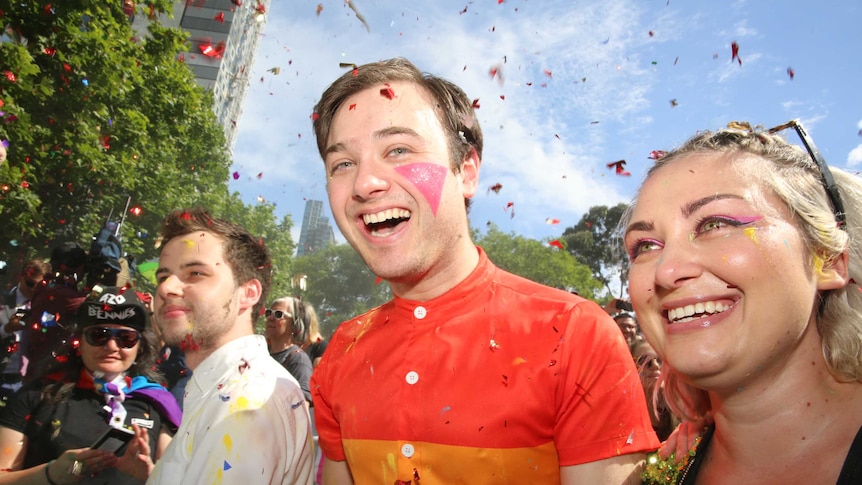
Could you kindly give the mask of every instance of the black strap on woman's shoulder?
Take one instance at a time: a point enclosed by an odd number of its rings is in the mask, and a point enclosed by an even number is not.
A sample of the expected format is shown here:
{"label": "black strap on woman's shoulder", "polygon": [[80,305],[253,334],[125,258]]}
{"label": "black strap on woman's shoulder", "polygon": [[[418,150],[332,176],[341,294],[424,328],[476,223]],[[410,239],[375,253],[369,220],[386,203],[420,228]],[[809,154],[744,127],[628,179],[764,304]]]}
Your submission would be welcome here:
{"label": "black strap on woman's shoulder", "polygon": [[847,455],[840,474],[836,484],[839,485],[853,485],[862,483],[862,428],[859,429]]}

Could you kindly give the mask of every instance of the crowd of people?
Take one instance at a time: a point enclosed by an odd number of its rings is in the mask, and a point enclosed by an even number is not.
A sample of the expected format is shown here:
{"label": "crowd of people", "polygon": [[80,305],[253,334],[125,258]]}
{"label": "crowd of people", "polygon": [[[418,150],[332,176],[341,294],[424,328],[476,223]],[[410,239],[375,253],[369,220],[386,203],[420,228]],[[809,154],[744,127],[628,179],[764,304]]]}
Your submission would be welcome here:
{"label": "crowd of people", "polygon": [[[198,208],[175,210],[163,220],[156,292],[149,296],[121,278],[79,286],[83,251],[75,244],[60,246],[48,261],[26,261],[0,309],[0,394],[0,483],[390,483],[403,484],[496,483],[840,483],[862,483],[862,299],[860,255],[862,184],[858,177],[829,167],[799,122],[767,130],[736,122],[717,132],[704,131],[656,161],[621,224],[629,263],[629,302],[614,300],[603,307],[574,293],[546,287],[501,270],[471,241],[467,210],[479,184],[484,139],[470,98],[456,85],[398,58],[362,65],[336,79],[322,94],[312,117],[333,216],[341,232],[373,272],[390,285],[394,299],[340,325],[328,341],[321,335],[314,307],[290,294],[270,298],[272,267],[266,245],[243,228]],[[799,134],[805,150],[775,135],[788,128]],[[254,334],[254,322],[264,317],[265,335]]]}

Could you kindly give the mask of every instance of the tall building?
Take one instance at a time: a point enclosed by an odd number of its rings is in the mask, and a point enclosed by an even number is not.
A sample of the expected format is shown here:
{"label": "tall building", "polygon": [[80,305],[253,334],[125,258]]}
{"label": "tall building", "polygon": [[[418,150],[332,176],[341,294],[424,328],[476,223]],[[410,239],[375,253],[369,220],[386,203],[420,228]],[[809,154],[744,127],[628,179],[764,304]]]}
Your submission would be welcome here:
{"label": "tall building", "polygon": [[335,242],[334,233],[328,218],[322,216],[323,210],[323,202],[316,200],[307,200],[304,213],[297,252],[297,256],[301,256],[325,248]]}
{"label": "tall building", "polygon": [[[189,40],[190,50],[183,55],[184,61],[192,70],[198,83],[205,88],[212,90],[214,101],[213,109],[226,137],[228,150],[232,151],[235,144],[238,124],[249,83],[249,78],[261,35],[264,28],[271,0],[175,0],[172,19],[161,15],[160,22],[165,26],[181,28],[190,34]],[[137,14],[133,21],[133,28],[140,33],[146,32],[148,18]]]}

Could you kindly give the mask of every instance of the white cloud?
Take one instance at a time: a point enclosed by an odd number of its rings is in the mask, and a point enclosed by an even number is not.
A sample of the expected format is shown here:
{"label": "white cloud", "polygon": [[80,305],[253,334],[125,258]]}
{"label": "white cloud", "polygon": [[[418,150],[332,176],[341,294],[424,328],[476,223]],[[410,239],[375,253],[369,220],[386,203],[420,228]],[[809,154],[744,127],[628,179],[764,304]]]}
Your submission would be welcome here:
{"label": "white cloud", "polygon": [[[847,158],[847,164],[852,167],[858,165],[862,162],[862,143],[850,151]],[[862,128],[862,126],[859,127]]]}

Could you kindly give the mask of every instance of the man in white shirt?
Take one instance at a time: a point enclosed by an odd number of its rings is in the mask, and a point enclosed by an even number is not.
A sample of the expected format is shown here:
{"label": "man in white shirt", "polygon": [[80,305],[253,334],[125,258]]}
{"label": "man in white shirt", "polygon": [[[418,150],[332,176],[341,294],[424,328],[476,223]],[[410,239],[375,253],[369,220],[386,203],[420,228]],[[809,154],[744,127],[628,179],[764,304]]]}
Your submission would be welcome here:
{"label": "man in white shirt", "polygon": [[148,484],[204,483],[241,484],[311,484],[313,452],[309,417],[302,392],[296,380],[269,355],[264,337],[253,334],[253,324],[265,300],[271,279],[271,264],[268,252],[261,242],[244,229],[224,220],[211,218],[203,209],[171,212],[164,221],[161,232],[163,242],[157,274],[158,286],[154,301],[155,315],[167,344],[182,347],[193,374],[187,385],[182,423],[172,442],[151,473]]}

